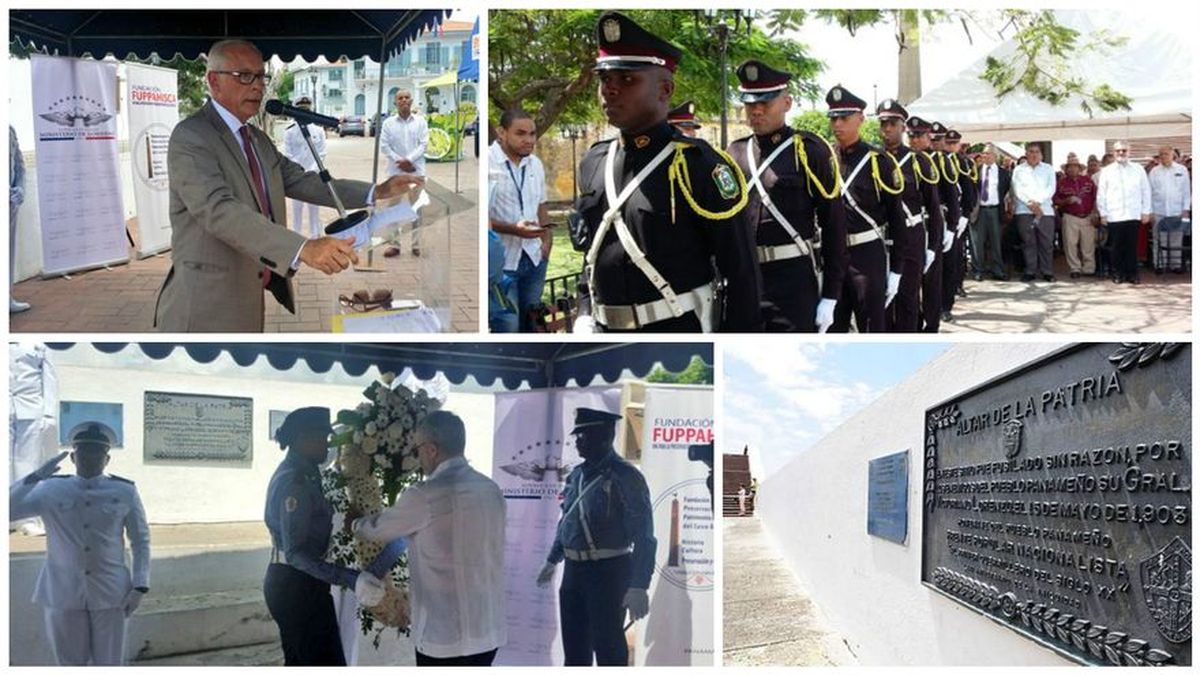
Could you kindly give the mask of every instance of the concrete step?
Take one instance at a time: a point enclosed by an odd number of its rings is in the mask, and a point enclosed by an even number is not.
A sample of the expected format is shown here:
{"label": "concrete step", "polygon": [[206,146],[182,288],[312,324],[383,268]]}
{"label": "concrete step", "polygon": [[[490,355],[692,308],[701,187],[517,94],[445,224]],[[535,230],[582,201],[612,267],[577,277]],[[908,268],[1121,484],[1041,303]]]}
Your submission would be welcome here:
{"label": "concrete step", "polygon": [[130,664],[136,666],[265,666],[284,666],[283,654],[278,639],[275,642],[226,648],[195,653],[183,654],[137,661]]}
{"label": "concrete step", "polygon": [[139,661],[170,656],[262,644],[278,640],[278,631],[267,609],[261,587],[256,587],[189,595],[148,596],[131,619],[127,628],[126,653],[127,661]]}

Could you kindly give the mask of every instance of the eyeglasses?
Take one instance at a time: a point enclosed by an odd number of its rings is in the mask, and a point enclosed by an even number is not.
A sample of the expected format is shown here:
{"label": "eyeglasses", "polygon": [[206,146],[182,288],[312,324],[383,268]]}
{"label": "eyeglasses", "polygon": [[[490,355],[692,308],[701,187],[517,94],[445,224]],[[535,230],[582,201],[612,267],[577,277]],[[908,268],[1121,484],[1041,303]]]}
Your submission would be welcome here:
{"label": "eyeglasses", "polygon": [[352,296],[340,295],[339,302],[344,306],[363,312],[375,309],[391,309],[393,299],[392,292],[388,289],[377,289],[373,292],[362,290],[355,291]]}
{"label": "eyeglasses", "polygon": [[209,72],[231,75],[236,78],[240,84],[250,86],[257,80],[261,79],[264,85],[270,84],[271,75],[264,73],[257,73],[242,71],[234,71],[214,70]]}
{"label": "eyeglasses", "polygon": [[1119,154],[1125,154],[1129,151],[1128,150],[1124,148],[1114,148],[1114,153]]}

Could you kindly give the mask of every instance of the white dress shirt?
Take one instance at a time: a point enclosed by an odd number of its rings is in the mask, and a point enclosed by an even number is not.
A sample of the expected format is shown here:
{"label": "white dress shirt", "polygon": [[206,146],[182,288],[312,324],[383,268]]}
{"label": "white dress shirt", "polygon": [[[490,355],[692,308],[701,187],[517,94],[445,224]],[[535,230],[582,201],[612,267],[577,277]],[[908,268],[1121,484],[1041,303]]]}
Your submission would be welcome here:
{"label": "white dress shirt", "polygon": [[1041,162],[1035,167],[1026,162],[1017,166],[1013,171],[1011,182],[1011,188],[1016,197],[1015,214],[1032,214],[1032,212],[1027,203],[1031,201],[1037,201],[1041,206],[1043,216],[1053,216],[1053,209],[1052,198],[1056,190],[1056,177],[1053,168],[1045,162]]}
{"label": "white dress shirt", "polygon": [[[49,608],[61,610],[97,610],[119,608],[132,588],[149,586],[150,558],[150,534],[143,507],[134,484],[128,480],[102,475],[89,479],[73,475],[58,474],[29,486],[19,478],[10,488],[10,520],[41,516],[47,531],[46,557],[35,586],[33,601]],[[126,567],[124,538],[126,533],[131,543],[133,573]]]}
{"label": "white dress shirt", "polygon": [[[210,98],[210,101],[219,115],[229,128],[240,148],[245,154],[246,148],[240,130],[245,124],[238,120],[236,116],[225,108],[214,99]],[[308,240],[303,240],[297,250],[289,267],[293,270],[299,269],[301,251]],[[270,204],[270,197],[268,185],[269,181],[263,172],[262,188]],[[251,147],[258,162],[261,172],[267,171],[258,153]],[[374,186],[368,191],[367,203],[373,202]]]}
{"label": "white dress shirt", "polygon": [[443,461],[426,480],[403,491],[393,506],[374,516],[358,519],[353,527],[356,534],[366,539],[383,542],[408,537],[412,624],[411,633],[416,649],[429,657],[446,658],[478,654],[498,648],[507,643],[504,556],[507,505],[498,486],[489,478],[471,468],[464,458],[458,457]]}
{"label": "white dress shirt", "polygon": [[[997,206],[1000,204],[999,187],[999,168],[994,162],[990,164],[979,163],[979,177],[981,193],[980,198],[980,205],[985,206]],[[987,190],[983,193],[983,186],[985,182],[987,185]]]}
{"label": "white dress shirt", "polygon": [[[490,220],[503,223],[514,223],[524,220],[538,223],[538,207],[546,201],[545,177],[544,168],[540,160],[532,154],[523,158],[515,167],[500,146],[499,141],[494,141],[489,148],[489,190],[488,207]],[[526,238],[508,234],[499,234],[505,249],[504,270],[517,271],[522,252],[526,253],[534,265],[540,264],[542,257],[542,238]]]}
{"label": "white dress shirt", "polygon": [[[286,128],[284,135],[283,155],[304,167],[305,171],[318,171],[317,163],[301,132],[298,123],[293,123]],[[318,155],[323,161],[326,156],[326,135],[323,128],[314,124],[308,124],[308,130]]]}
{"label": "white dress shirt", "polygon": [[1173,162],[1171,166],[1158,165],[1150,171],[1148,178],[1151,190],[1152,212],[1158,217],[1178,217],[1185,211],[1191,211],[1191,190],[1189,173],[1185,167],[1177,162]]}
{"label": "white dress shirt", "polygon": [[[408,173],[419,176],[425,176],[425,154],[428,142],[429,131],[425,118],[413,111],[407,119],[395,115],[386,119],[382,125],[380,143],[381,150],[388,159],[388,176]],[[396,166],[396,162],[401,159],[407,159],[414,164],[414,172],[404,172]]]}
{"label": "white dress shirt", "polygon": [[1119,222],[1140,220],[1143,215],[1151,213],[1151,192],[1145,169],[1135,163],[1117,161],[1100,170],[1097,185],[1097,208],[1100,216],[1110,222]]}

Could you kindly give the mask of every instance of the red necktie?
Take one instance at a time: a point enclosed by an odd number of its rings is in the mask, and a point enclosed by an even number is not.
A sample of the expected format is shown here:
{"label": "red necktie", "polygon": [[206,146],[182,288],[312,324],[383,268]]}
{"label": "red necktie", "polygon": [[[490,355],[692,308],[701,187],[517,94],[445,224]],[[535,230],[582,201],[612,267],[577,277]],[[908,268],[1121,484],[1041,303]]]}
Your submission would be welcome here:
{"label": "red necktie", "polygon": [[[269,204],[262,178],[260,167],[253,148],[248,125],[243,125],[239,130],[243,143],[243,149],[246,155],[257,200],[261,213],[268,218],[271,218]],[[261,276],[263,289],[268,286],[271,276],[271,269],[264,267]]]}

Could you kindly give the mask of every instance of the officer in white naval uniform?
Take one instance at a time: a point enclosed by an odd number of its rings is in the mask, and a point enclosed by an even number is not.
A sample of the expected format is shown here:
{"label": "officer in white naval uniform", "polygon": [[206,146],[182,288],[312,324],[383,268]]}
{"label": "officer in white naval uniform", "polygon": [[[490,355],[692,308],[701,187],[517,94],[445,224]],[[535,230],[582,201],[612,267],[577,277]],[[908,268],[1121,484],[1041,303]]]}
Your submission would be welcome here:
{"label": "officer in white naval uniform", "polygon": [[[322,161],[326,158],[326,134],[323,128],[315,124],[308,124],[307,127],[313,143],[313,150],[305,141],[298,122],[292,122],[284,132],[283,151],[284,156],[299,164],[307,171],[318,171],[317,159],[312,154],[314,148]],[[303,217],[307,205],[310,238],[319,238],[323,234],[319,214],[319,205],[292,199],[288,199],[292,204],[292,221],[296,231],[304,235]],[[309,97],[305,96],[296,101],[295,106],[304,110],[311,110],[312,104]]]}
{"label": "officer in white naval uniform", "polygon": [[[33,601],[43,606],[49,639],[59,665],[122,665],[126,622],[149,589],[150,547],[149,529],[141,501],[132,481],[103,473],[111,446],[115,443],[115,433],[105,424],[88,421],[73,428],[69,435],[74,451],[61,453],[10,487],[10,519],[41,515],[48,533],[46,560],[35,585]],[[76,467],[76,475],[54,475],[60,463],[69,454]],[[128,536],[132,551],[133,575],[125,565],[124,535]]]}

